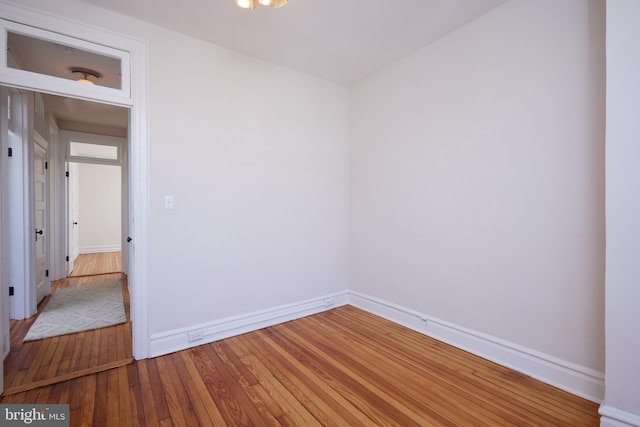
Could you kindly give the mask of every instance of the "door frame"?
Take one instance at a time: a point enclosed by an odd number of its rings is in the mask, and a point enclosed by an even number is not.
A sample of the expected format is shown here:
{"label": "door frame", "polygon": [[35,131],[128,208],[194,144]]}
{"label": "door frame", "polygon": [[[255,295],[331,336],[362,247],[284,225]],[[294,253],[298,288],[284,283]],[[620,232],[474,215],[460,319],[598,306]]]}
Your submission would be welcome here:
{"label": "door frame", "polygon": [[[9,310],[4,319],[24,319],[36,314],[35,289],[35,249],[33,234],[35,225],[34,202],[33,152],[35,133],[32,129],[32,118],[30,114],[34,106],[33,95],[15,88],[6,87],[6,93],[11,97],[6,101],[12,111],[12,120],[4,123],[3,131],[7,146],[3,148],[3,156],[11,143],[12,157],[4,157],[7,175],[3,182],[7,203],[4,207],[3,217],[8,230],[5,236],[8,256],[6,268],[8,281],[14,289],[13,297],[9,298]],[[9,127],[13,127],[13,141],[8,137]],[[7,296],[8,290],[3,288],[3,293]]]}
{"label": "door frame", "polygon": [[[8,204],[8,198],[6,184],[1,184],[0,189],[0,292],[8,292],[8,269],[9,265],[8,258],[9,249],[8,240],[8,221],[6,217]],[[3,361],[9,352],[9,298],[0,298],[0,356]],[[8,97],[8,88],[0,87],[0,128],[3,132],[7,127],[8,107],[7,103]],[[0,158],[0,183],[6,183],[8,176],[7,166],[8,158],[3,155]],[[6,139],[6,135],[0,135],[0,151],[4,154],[7,150]],[[0,369],[0,394],[3,390],[4,378],[4,369]]]}
{"label": "door frame", "polygon": [[[70,170],[70,163],[78,164],[83,163],[89,164],[119,166],[121,173],[121,185],[120,189],[121,207],[121,226],[120,230],[121,246],[121,271],[129,275],[128,264],[129,253],[126,240],[129,235],[129,227],[128,190],[129,182],[127,157],[128,143],[126,138],[101,135],[84,132],[61,130],[58,135],[59,147],[64,153],[64,167],[68,174],[65,183],[65,205],[66,209],[64,224],[60,222],[59,227],[64,227],[68,261],[62,258],[58,261],[65,266],[66,275],[70,275],[73,266],[74,254],[71,249],[72,238],[71,234],[72,228],[70,186],[77,177]],[[108,160],[95,157],[83,157],[75,156],[70,153],[70,145],[72,141],[88,144],[115,146],[118,150],[118,160]]]}
{"label": "door frame", "polygon": [[[129,139],[128,151],[130,234],[132,241],[129,245],[129,275],[128,279],[131,296],[131,316],[133,336],[133,355],[135,359],[148,358],[150,342],[148,319],[148,246],[149,178],[148,168],[149,153],[148,136],[148,43],[141,40],[135,39],[74,21],[72,21],[0,1],[3,10],[2,17],[7,20],[28,26],[41,31],[59,34],[97,46],[106,46],[127,53],[130,59],[128,63],[130,71],[130,94],[129,98],[108,96],[98,91],[89,91],[81,93],[65,84],[53,84],[50,76],[40,76],[28,72],[20,73],[13,70],[10,76],[6,71],[6,67],[0,69],[0,84],[11,87],[127,107],[129,111]],[[4,283],[2,288],[7,288],[8,284]]]}

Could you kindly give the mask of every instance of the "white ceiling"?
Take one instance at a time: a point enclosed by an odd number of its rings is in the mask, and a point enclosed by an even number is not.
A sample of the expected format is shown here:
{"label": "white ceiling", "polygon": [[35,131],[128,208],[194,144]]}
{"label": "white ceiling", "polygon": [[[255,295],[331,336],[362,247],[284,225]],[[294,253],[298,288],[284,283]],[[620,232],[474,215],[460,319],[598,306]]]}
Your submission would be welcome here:
{"label": "white ceiling", "polygon": [[[238,8],[232,0],[80,0],[88,3],[224,46],[236,51],[344,85],[349,85],[479,17],[509,0],[290,0],[286,6],[278,9],[260,7],[252,11]],[[58,119],[80,131],[79,123],[121,129],[126,134],[128,113],[125,109],[59,97],[46,96],[47,105]],[[39,50],[30,45],[23,49],[16,44],[13,54],[19,61],[41,72],[66,78],[74,78],[69,71],[70,66],[79,65],[100,70],[104,75],[97,84],[109,85],[105,67],[86,58],[74,62],[73,55],[82,53],[52,44]]]}
{"label": "white ceiling", "polygon": [[260,7],[252,11],[238,8],[233,0],[81,0],[88,3],[224,46],[239,52],[348,86],[380,68],[428,44],[507,1],[503,0],[290,0],[283,8]]}

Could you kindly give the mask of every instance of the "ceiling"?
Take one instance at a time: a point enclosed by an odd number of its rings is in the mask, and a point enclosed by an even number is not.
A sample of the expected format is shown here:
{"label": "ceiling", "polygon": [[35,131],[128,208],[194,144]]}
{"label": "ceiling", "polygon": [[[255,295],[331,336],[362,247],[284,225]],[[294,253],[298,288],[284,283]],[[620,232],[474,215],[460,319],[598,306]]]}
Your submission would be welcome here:
{"label": "ceiling", "polygon": [[[290,0],[286,6],[278,9],[260,7],[252,11],[238,8],[233,0],[80,0],[87,3],[202,39],[254,57],[347,86],[428,44],[484,14],[509,0]],[[129,113],[126,109],[65,98],[46,96],[47,106],[59,120],[75,130],[90,131],[78,124],[83,123],[126,134]],[[51,47],[27,45],[13,52],[21,63],[46,74],[72,78],[68,68],[76,65],[99,70],[104,74],[97,84],[108,85],[109,72],[104,72],[108,67],[100,62],[101,58],[75,57],[86,53],[51,43]],[[65,58],[62,64],[50,58]]]}
{"label": "ceiling", "polygon": [[382,67],[428,44],[507,1],[503,0],[291,0],[282,8],[259,7],[253,11],[239,8],[233,0],[80,0],[86,3],[133,17],[238,51],[264,60],[345,85],[353,83]]}

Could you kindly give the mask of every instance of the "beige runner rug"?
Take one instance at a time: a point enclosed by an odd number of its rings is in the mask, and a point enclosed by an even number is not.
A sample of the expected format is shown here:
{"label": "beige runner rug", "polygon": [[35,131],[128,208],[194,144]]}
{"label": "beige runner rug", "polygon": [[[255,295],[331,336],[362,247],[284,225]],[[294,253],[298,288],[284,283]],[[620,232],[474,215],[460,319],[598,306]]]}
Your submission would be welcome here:
{"label": "beige runner rug", "polygon": [[60,289],[54,293],[51,299],[29,330],[23,341],[32,341],[62,335],[106,327],[127,322],[124,306],[121,285],[120,283],[110,283],[108,284],[94,285]]}

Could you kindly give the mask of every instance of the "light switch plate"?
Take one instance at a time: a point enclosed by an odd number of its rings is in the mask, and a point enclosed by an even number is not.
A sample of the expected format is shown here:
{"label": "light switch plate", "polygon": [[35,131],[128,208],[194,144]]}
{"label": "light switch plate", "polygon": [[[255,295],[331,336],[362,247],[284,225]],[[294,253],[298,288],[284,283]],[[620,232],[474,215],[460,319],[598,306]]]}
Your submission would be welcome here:
{"label": "light switch plate", "polygon": [[174,205],[173,196],[165,195],[164,198],[164,209],[173,209]]}

